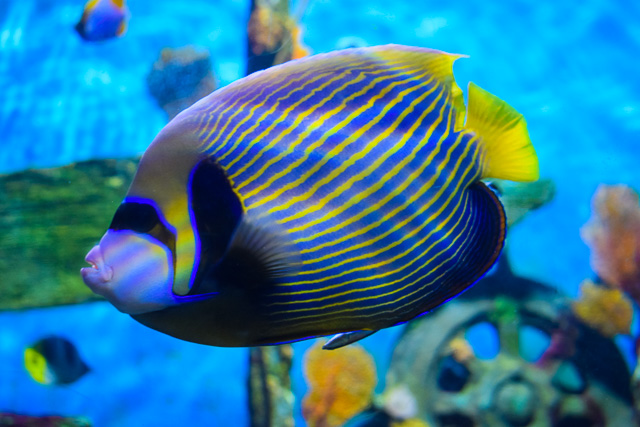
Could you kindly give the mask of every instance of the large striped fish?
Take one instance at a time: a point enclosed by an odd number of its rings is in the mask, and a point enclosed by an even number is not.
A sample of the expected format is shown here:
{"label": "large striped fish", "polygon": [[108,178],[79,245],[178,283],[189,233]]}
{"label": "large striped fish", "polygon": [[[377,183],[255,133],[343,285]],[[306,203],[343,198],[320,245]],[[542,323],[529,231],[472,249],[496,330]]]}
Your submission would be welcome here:
{"label": "large striped fish", "polygon": [[422,48],[391,45],[339,51],[297,60],[253,74],[215,92],[180,114],[160,132],[143,156],[132,185],[102,240],[85,258],[92,265],[81,270],[86,285],[146,326],[185,340],[217,346],[249,346],[279,343],[338,333],[328,347],[339,347],[383,328],[405,322],[449,300],[476,282],[496,261],[505,239],[505,215],[498,198],[481,180],[488,177],[530,182],[538,178],[538,162],[521,115],[501,100],[470,83],[467,108],[452,73],[452,64],[459,56]]}

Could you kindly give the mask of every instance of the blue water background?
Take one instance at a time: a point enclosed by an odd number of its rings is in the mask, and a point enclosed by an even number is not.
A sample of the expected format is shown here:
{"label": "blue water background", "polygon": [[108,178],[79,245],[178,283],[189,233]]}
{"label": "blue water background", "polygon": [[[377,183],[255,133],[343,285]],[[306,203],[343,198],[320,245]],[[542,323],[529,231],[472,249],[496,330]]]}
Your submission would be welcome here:
{"label": "blue water background", "polygon": [[[508,250],[516,272],[556,286],[563,292],[575,296],[580,282],[591,275],[589,253],[578,232],[590,216],[590,199],[599,183],[625,183],[640,189],[639,159],[640,121],[640,3],[631,1],[575,0],[560,2],[550,0],[415,2],[311,0],[302,19],[305,43],[317,53],[332,50],[348,37],[358,37],[369,44],[398,43],[422,46],[471,55],[453,67],[461,88],[470,80],[503,98],[525,115],[541,164],[542,177],[554,179],[558,190],[554,201],[508,232]],[[128,1],[131,14],[129,29],[122,39],[92,44],[83,42],[73,31],[84,2],[65,0],[0,0],[0,174],[32,167],[53,167],[91,158],[124,157],[140,154],[167,120],[148,93],[144,79],[162,48],[192,44],[209,50],[221,85],[243,76],[248,1],[233,0],[215,1]],[[209,348],[182,342],[144,328],[106,304],[0,313],[0,409],[36,414],[86,415],[97,425],[215,425],[246,424],[246,350]],[[22,367],[22,349],[48,332],[62,334],[73,340],[93,371],[67,388],[46,388],[30,380]],[[376,356],[379,371],[384,373],[392,341],[400,330],[396,328],[363,341]],[[298,399],[304,392],[299,356],[292,371]],[[301,356],[309,342],[295,345],[296,355]]]}

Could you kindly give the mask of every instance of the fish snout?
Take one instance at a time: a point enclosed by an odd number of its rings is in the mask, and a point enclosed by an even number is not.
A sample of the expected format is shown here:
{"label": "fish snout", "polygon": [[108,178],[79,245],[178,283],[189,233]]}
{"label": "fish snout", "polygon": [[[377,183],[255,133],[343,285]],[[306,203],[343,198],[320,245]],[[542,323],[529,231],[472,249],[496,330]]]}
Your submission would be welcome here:
{"label": "fish snout", "polygon": [[85,261],[91,265],[90,267],[85,267],[80,270],[84,281],[88,286],[94,290],[94,287],[99,285],[108,283],[113,277],[113,271],[111,267],[105,264],[103,255],[99,245],[95,245],[90,251],[85,258]]}

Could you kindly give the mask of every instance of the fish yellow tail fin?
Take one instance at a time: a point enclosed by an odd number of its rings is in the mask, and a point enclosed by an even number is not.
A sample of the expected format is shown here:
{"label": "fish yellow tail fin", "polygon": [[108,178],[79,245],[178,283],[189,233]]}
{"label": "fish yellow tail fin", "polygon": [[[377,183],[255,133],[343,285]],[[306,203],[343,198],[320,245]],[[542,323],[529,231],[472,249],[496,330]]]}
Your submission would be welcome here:
{"label": "fish yellow tail fin", "polygon": [[477,86],[469,82],[468,95],[467,121],[465,128],[474,132],[480,137],[480,143],[484,145],[486,152],[485,162],[483,169],[482,178],[492,178],[523,182],[536,181],[539,177],[539,170],[538,159],[528,133],[524,117],[504,101]]}

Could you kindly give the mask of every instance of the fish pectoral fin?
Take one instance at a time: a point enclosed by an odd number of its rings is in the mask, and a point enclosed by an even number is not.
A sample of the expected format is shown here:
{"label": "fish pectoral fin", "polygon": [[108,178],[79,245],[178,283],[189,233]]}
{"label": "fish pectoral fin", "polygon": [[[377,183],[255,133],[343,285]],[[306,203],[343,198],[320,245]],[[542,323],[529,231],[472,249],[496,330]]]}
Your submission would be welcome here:
{"label": "fish pectoral fin", "polygon": [[486,154],[482,170],[482,178],[493,178],[524,182],[535,181],[539,176],[539,168],[537,155],[531,142],[524,117],[504,101],[470,82],[468,88],[468,94],[469,98],[465,128],[474,132],[480,137],[480,144],[484,147]]}
{"label": "fish pectoral fin", "polygon": [[292,271],[293,267],[296,263],[293,255],[283,237],[270,231],[265,227],[251,222],[243,218],[236,230],[228,249],[216,269],[220,280],[225,283],[230,283],[247,288],[252,288],[276,283],[280,277]]}
{"label": "fish pectoral fin", "polygon": [[360,331],[356,331],[341,333],[337,334],[333,336],[324,344],[322,348],[326,350],[332,350],[346,346],[369,336],[373,334],[379,330],[362,330]]}

